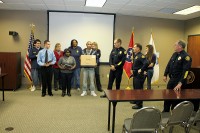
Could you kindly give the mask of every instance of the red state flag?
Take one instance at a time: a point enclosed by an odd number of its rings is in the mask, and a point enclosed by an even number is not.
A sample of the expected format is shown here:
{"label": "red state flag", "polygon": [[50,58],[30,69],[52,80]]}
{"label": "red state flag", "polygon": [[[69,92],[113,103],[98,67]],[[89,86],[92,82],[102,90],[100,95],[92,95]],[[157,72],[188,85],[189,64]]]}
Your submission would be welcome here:
{"label": "red state flag", "polygon": [[131,72],[133,63],[132,60],[133,52],[134,38],[134,32],[132,32],[132,33],[129,44],[126,56],[125,64],[124,64],[123,68],[127,77],[130,78],[132,74]]}

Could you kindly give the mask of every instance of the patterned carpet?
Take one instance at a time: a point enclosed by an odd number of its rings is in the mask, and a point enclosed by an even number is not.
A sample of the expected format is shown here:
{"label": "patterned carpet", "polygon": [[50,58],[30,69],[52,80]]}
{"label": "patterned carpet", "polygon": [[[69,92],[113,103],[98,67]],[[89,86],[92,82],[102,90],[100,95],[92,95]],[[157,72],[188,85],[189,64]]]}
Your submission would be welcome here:
{"label": "patterned carpet", "polygon": [[[98,92],[97,93],[98,96],[96,97],[89,95],[82,97],[80,95],[82,91],[72,90],[72,97],[64,96],[66,97],[61,97],[61,91],[53,91],[54,96],[52,97],[46,95],[45,97],[41,97],[41,91],[39,90],[32,92],[24,87],[22,87],[16,91],[5,91],[5,101],[0,100],[0,133],[7,133],[6,128],[13,127],[14,129],[8,132],[15,133],[111,133],[111,131],[107,131],[107,122],[108,106],[108,102],[106,98],[103,99],[99,97],[102,93]],[[116,110],[116,122],[115,129],[116,133],[121,133],[122,129],[123,122],[125,118],[132,117],[132,114],[137,110],[131,110],[131,103],[118,103]],[[144,106],[154,106],[162,111],[163,102],[144,102]],[[181,127],[176,127],[174,131],[176,133],[180,133],[185,131]],[[191,133],[198,132],[192,130]],[[2,95],[0,97],[2,100]]]}

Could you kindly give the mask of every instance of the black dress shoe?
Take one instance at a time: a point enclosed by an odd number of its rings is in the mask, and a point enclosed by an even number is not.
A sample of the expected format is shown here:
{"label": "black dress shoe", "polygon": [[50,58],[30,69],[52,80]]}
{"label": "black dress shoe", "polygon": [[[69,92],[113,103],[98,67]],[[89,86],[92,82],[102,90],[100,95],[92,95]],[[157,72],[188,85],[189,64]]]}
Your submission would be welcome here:
{"label": "black dress shoe", "polygon": [[132,109],[140,109],[144,106],[140,105],[137,105],[137,104],[134,106],[132,106]]}
{"label": "black dress shoe", "polygon": [[136,101],[130,101],[130,104],[136,104]]}
{"label": "black dress shoe", "polygon": [[103,90],[101,89],[97,89],[99,92],[103,92]]}
{"label": "black dress shoe", "polygon": [[43,97],[47,94],[42,94],[41,97]]}
{"label": "black dress shoe", "polygon": [[72,95],[69,93],[66,94],[70,97]]}
{"label": "black dress shoe", "polygon": [[106,98],[106,94],[102,95],[101,94],[100,98]]}
{"label": "black dress shoe", "polygon": [[53,96],[53,94],[48,94],[49,96]]}
{"label": "black dress shoe", "polygon": [[65,93],[61,93],[63,94],[60,96],[64,97],[65,95]]}

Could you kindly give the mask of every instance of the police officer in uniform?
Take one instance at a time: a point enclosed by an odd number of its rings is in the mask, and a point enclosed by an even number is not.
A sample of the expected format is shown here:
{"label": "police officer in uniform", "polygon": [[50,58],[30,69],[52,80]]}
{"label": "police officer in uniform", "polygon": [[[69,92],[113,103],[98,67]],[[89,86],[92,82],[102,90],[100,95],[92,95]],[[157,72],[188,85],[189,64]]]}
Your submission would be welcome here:
{"label": "police officer in uniform", "polygon": [[[108,90],[112,90],[113,83],[116,78],[115,84],[116,82],[116,90],[119,90],[120,89],[120,85],[122,77],[123,70],[123,66],[125,62],[126,54],[126,50],[122,47],[121,46],[122,42],[121,39],[118,38],[114,40],[114,48],[111,52],[109,60],[110,69],[109,78],[108,86]],[[105,93],[104,95],[100,96],[101,98],[106,97]]]}
{"label": "police officer in uniform", "polygon": [[[167,85],[167,89],[173,89],[176,91],[180,91],[182,87],[183,88],[186,83],[186,79],[188,74],[188,71],[191,67],[192,60],[190,56],[186,52],[184,49],[186,45],[184,41],[180,40],[176,42],[174,47],[175,51],[169,61],[166,67],[164,74],[163,80],[166,82],[167,80],[167,76],[169,76],[169,81]],[[165,100],[164,103],[164,107],[163,112],[168,112],[176,106],[180,101],[175,101]]]}
{"label": "police officer in uniform", "polygon": [[[147,71],[147,68],[149,64],[147,59],[145,57],[141,52],[142,48],[142,45],[138,43],[137,42],[134,46],[133,51],[134,49],[134,56],[132,69],[133,79],[133,88],[136,89],[143,89],[144,85],[145,77],[144,71]],[[137,104],[131,108],[133,109],[139,109],[143,107],[143,102],[141,101],[134,101],[130,103],[132,103]]]}

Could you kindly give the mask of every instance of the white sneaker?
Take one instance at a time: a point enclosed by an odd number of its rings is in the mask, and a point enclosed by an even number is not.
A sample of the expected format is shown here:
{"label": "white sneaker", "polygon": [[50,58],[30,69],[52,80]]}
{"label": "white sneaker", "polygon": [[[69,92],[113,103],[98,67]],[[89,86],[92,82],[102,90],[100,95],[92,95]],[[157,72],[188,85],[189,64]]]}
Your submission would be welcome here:
{"label": "white sneaker", "polygon": [[82,96],[86,96],[87,94],[86,90],[85,92],[84,90],[81,95]]}
{"label": "white sneaker", "polygon": [[91,95],[93,96],[97,96],[94,91],[91,91]]}
{"label": "white sneaker", "polygon": [[78,91],[80,91],[80,88],[77,88]]}
{"label": "white sneaker", "polygon": [[34,85],[33,85],[31,89],[31,91],[35,91],[36,89]]}

